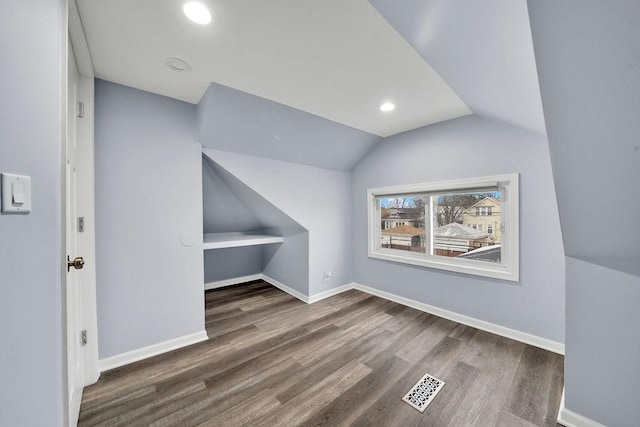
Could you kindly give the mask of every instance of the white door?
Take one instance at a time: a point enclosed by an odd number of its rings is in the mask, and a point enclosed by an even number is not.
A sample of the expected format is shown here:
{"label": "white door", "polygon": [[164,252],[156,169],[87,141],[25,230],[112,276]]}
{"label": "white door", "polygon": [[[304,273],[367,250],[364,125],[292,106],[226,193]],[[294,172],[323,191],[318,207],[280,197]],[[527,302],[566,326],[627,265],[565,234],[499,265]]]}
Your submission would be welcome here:
{"label": "white door", "polygon": [[[84,382],[84,370],[82,348],[82,279],[80,262],[75,266],[69,266],[66,281],[67,351],[68,385],[68,410],[70,426],[76,426],[78,418]],[[78,216],[78,168],[82,165],[78,164],[77,117],[79,82],[79,77],[72,48],[69,43],[68,50],[68,77],[66,159],[66,246],[69,259],[73,261],[79,255]]]}

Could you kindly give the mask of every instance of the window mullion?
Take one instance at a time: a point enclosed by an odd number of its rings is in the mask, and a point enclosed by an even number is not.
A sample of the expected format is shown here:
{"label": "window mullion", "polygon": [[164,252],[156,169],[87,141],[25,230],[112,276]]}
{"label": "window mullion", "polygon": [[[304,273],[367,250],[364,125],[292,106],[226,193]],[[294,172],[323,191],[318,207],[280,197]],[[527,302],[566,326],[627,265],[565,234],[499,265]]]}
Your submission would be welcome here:
{"label": "window mullion", "polygon": [[[428,236],[428,242],[425,242],[426,249],[424,254],[428,257],[431,257],[433,254],[433,242],[434,216],[433,200],[434,196],[432,194],[428,199],[428,206],[429,216],[428,214],[429,222],[428,227],[429,231]],[[425,238],[427,238],[427,233],[425,233]],[[425,214],[425,221],[427,219]],[[425,229],[427,226],[427,224],[425,224]]]}

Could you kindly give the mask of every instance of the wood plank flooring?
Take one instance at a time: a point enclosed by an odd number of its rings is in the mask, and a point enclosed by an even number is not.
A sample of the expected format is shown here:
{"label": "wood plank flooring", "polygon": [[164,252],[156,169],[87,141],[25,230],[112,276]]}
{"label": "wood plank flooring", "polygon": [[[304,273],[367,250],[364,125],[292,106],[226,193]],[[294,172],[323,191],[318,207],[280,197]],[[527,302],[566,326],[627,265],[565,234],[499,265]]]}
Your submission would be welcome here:
{"label": "wood plank flooring", "polygon": [[[554,426],[563,386],[563,360],[562,356],[428,314],[354,290],[308,305],[262,281],[206,292],[206,328],[211,340],[103,373],[97,384],[84,389],[79,426],[111,425],[134,426],[349,426]],[[447,383],[422,415],[400,399],[427,372]]]}

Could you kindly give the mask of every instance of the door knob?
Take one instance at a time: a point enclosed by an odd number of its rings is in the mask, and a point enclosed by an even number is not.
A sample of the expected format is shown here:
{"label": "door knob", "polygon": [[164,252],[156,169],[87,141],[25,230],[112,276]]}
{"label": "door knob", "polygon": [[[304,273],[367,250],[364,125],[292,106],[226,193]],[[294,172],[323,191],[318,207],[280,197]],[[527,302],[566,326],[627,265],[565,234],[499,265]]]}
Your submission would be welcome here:
{"label": "door knob", "polygon": [[70,260],[70,256],[67,256],[67,268],[68,272],[70,271],[71,267],[72,267],[77,270],[78,270],[82,269],[85,263],[83,257],[77,257],[73,259],[75,260]]}

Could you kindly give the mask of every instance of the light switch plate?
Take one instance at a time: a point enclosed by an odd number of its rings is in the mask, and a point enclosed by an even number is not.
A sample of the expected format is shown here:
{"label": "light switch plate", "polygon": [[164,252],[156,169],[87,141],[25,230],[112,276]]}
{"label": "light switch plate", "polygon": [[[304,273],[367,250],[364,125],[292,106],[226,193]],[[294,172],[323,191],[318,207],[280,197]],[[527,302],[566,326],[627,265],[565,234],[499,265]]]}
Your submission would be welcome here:
{"label": "light switch plate", "polygon": [[1,173],[2,200],[1,211],[4,213],[29,213],[31,210],[31,177],[27,176],[5,173]]}

